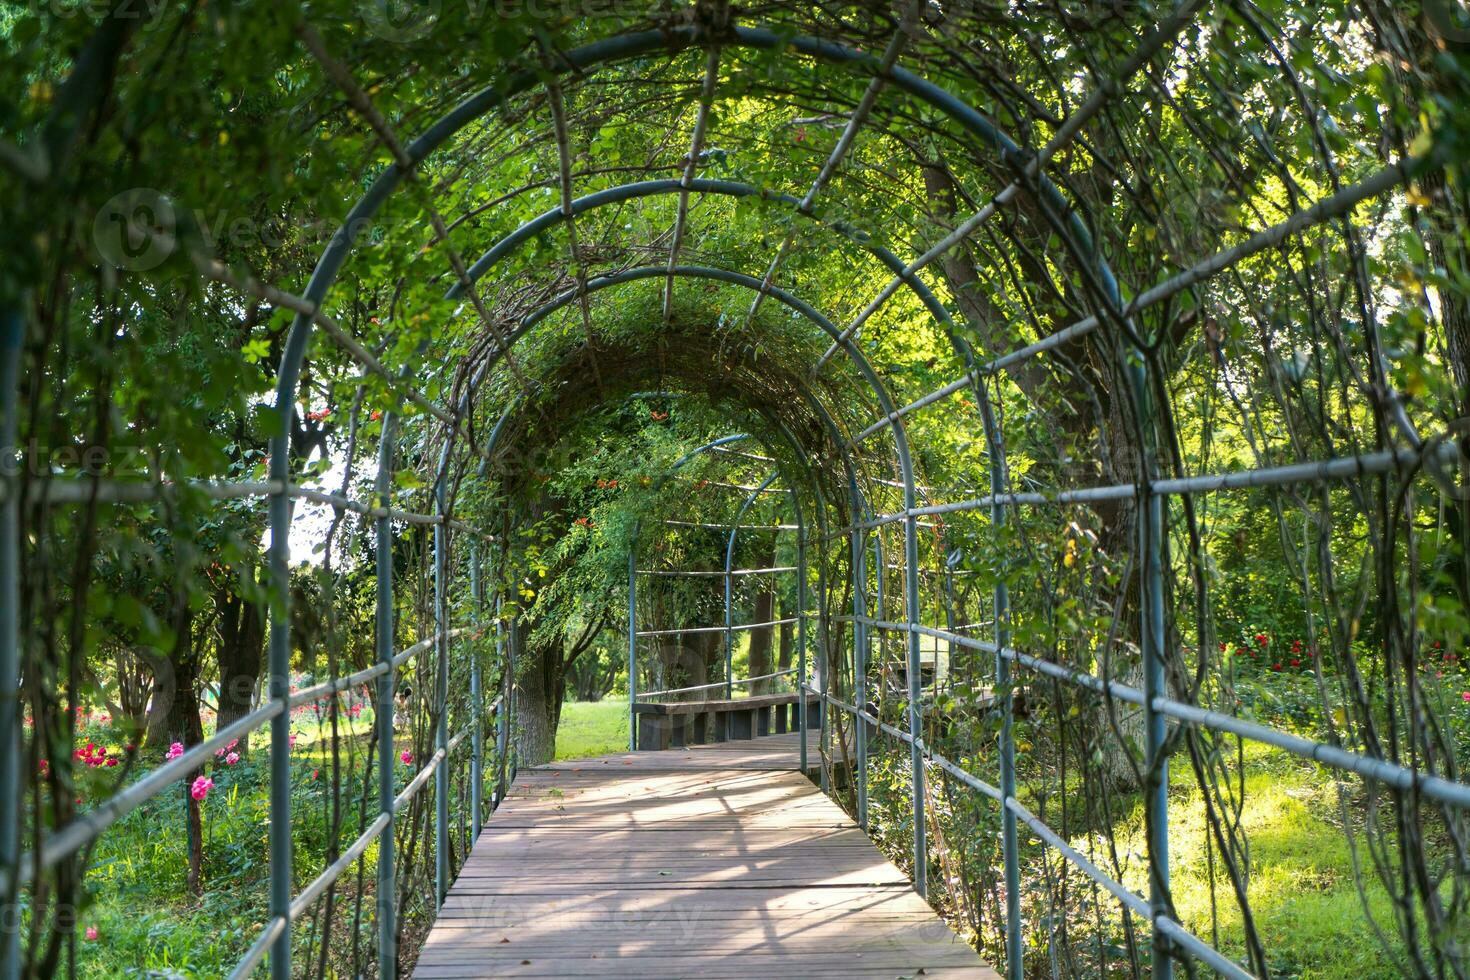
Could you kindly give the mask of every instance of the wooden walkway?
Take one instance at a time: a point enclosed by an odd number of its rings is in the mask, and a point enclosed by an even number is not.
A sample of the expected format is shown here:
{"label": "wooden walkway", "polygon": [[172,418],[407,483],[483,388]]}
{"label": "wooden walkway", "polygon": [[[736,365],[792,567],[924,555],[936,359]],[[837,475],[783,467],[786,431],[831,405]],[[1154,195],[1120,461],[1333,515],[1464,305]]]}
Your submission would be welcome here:
{"label": "wooden walkway", "polygon": [[745,980],[772,978],[997,978],[915,893],[905,875],[883,857],[851,819],[797,771],[800,736],[794,733],[697,747],[578,760],[524,771],[480,836],[421,952],[414,976],[426,980],[502,977],[738,978]]}

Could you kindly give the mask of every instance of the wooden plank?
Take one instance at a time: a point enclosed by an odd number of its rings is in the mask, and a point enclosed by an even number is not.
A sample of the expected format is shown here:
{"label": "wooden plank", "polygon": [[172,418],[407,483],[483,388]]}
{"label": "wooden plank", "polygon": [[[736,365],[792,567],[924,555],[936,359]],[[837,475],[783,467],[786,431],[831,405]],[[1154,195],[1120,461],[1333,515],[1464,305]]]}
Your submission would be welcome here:
{"label": "wooden plank", "polygon": [[523,771],[482,832],[421,951],[413,975],[424,980],[466,980],[485,977],[600,977],[646,980],[681,977],[855,980],[927,977],[991,980],[997,976],[913,891],[904,873],[888,862],[850,818],[797,770],[801,737],[817,762],[815,733],[794,732],[747,741],[560,763]]}

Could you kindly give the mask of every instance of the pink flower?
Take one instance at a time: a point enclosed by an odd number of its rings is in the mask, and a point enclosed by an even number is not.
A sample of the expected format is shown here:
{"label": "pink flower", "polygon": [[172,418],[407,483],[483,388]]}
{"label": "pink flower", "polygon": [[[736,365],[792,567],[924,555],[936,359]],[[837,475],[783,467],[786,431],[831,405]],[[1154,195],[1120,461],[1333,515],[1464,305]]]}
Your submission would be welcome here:
{"label": "pink flower", "polygon": [[214,784],[213,780],[204,776],[199,776],[193,783],[190,790],[191,796],[195,801],[203,801],[208,795]]}
{"label": "pink flower", "polygon": [[[404,765],[410,765],[413,757],[411,751],[405,750],[400,754],[400,758]],[[1470,700],[1470,692],[1467,691],[1466,700]]]}
{"label": "pink flower", "polygon": [[182,743],[174,741],[165,755],[165,760],[172,760],[178,758],[184,754],[184,747]]}
{"label": "pink flower", "polygon": [[1470,703],[1470,691],[1462,692],[1462,701],[1465,702]]}
{"label": "pink flower", "polygon": [[99,933],[95,926],[88,926],[85,930],[85,938],[89,941],[97,941]]}
{"label": "pink flower", "polygon": [[297,734],[293,732],[288,735],[288,747],[294,749],[297,739]]}
{"label": "pink flower", "polygon": [[239,762],[240,757],[237,752],[230,752],[225,759],[226,764],[233,765]]}

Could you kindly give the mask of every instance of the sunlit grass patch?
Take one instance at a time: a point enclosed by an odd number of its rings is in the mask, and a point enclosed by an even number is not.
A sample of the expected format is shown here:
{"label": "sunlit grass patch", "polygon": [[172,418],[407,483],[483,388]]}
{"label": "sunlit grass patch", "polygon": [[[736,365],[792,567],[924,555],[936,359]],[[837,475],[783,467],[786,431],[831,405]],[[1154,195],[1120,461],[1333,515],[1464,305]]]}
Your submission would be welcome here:
{"label": "sunlit grass patch", "polygon": [[556,758],[560,760],[584,758],[627,751],[629,737],[628,704],[626,700],[604,700],[597,702],[568,702],[563,706],[556,738]]}

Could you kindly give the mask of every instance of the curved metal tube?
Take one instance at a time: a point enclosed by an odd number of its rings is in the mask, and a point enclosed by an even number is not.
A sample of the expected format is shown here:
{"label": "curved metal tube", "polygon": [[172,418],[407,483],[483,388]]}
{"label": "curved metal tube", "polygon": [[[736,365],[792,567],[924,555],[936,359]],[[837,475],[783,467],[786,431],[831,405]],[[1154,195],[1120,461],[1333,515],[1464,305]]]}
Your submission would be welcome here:
{"label": "curved metal tube", "polygon": [[[709,38],[696,26],[649,30],[593,42],[564,53],[547,68],[555,77],[626,59],[705,44],[791,50],[823,62],[875,72],[883,68],[877,57],[812,37],[793,37],[763,28],[733,27],[731,37]],[[290,500],[283,492],[271,496],[268,515],[273,539],[268,563],[276,601],[272,608],[268,653],[272,698],[285,699],[289,682],[289,560]],[[314,306],[321,306],[354,244],[358,231],[368,223],[410,171],[396,165],[384,170],[354,206],[323,252],[302,296]],[[543,81],[545,72],[526,70],[487,86],[442,117],[406,148],[409,160],[416,165],[469,123]],[[314,325],[310,317],[301,313],[293,321],[281,359],[275,400],[280,433],[271,439],[270,478],[285,487],[289,478],[289,431],[296,393]],[[932,106],[1001,153],[1010,163],[1020,165],[1024,154],[1020,147],[977,111],[952,94],[896,65],[885,73],[891,85]],[[1035,180],[1048,220],[1076,243],[1080,252],[1094,259],[1096,273],[1115,304],[1117,285],[1104,260],[1097,256],[1088,230],[1052,181],[1043,173]],[[289,836],[289,783],[272,787],[272,915],[285,915],[289,910],[290,841]],[[927,890],[922,803],[922,756],[916,740],[913,749],[915,822],[916,880],[921,894]],[[918,613],[917,542],[914,517],[905,519],[906,599],[912,617]],[[913,470],[905,436],[897,419],[893,426],[903,476],[906,511],[915,507]],[[918,634],[910,630],[910,728],[917,736],[922,721],[912,684],[917,680]],[[290,975],[290,939],[288,927],[272,948],[272,973],[280,980]],[[288,724],[272,726],[273,768],[288,769],[285,758]],[[887,415],[895,411],[886,396],[879,398]],[[1152,610],[1153,581],[1145,583]]]}

